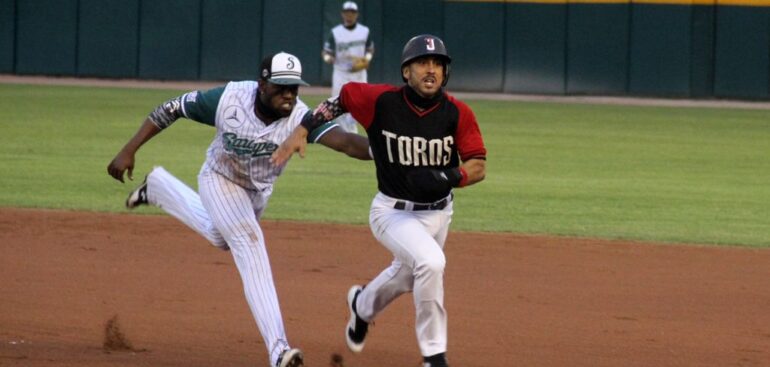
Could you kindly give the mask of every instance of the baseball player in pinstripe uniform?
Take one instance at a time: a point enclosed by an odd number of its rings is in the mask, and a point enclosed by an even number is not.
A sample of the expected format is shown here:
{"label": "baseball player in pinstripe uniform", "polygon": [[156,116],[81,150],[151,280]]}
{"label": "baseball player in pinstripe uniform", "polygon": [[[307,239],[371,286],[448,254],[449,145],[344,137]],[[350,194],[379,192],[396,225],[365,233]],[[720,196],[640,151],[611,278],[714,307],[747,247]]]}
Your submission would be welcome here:
{"label": "baseball player in pinstripe uniform", "polygon": [[[338,96],[343,85],[349,82],[367,82],[367,69],[374,53],[374,44],[370,36],[369,28],[357,22],[358,14],[358,5],[352,1],[347,1],[343,3],[341,15],[343,22],[331,29],[329,36],[323,46],[322,57],[325,62],[333,65],[332,86],[331,97]],[[344,114],[336,120],[345,131],[355,133],[357,132],[357,121],[349,114]]]}
{"label": "baseball player in pinstripe uniform", "polygon": [[[302,68],[299,59],[290,54],[281,52],[263,59],[259,81],[230,82],[225,86],[204,91],[194,91],[172,99],[157,107],[148,117],[140,128],[108,166],[108,174],[122,182],[125,171],[132,180],[135,153],[144,143],[182,117],[216,127],[216,133],[198,177],[199,193],[194,191],[161,167],[154,168],[147,176],[144,182],[130,194],[126,202],[128,209],[149,203],[161,208],[197,232],[218,248],[231,251],[243,282],[246,299],[266,345],[271,367],[297,367],[303,365],[303,354],[299,349],[291,348],[287,339],[262,231],[258,222],[272,192],[274,182],[284,169],[286,164],[274,165],[270,160],[271,155],[299,124],[305,114],[311,113],[306,105],[297,98],[299,85],[308,85],[301,78]],[[364,137],[344,132],[331,122],[313,131],[307,141],[317,142],[360,159],[369,159],[368,143]]]}

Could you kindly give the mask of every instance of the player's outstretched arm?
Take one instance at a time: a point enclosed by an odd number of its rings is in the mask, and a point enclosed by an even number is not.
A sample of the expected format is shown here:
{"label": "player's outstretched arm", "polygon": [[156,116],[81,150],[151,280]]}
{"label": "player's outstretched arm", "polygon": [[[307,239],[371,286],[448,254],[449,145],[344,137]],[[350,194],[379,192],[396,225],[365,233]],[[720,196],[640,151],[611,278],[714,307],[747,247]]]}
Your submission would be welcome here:
{"label": "player's outstretched arm", "polygon": [[294,152],[299,152],[300,157],[304,158],[304,153],[307,142],[307,137],[309,132],[338,117],[345,112],[340,103],[338,97],[333,97],[321,103],[313,112],[308,111],[303,117],[300,125],[295,128],[293,132],[279,147],[271,156],[271,162],[276,165],[281,165],[288,161],[288,160]]}
{"label": "player's outstretched arm", "polygon": [[128,172],[127,177],[133,181],[133,171],[135,160],[135,154],[142,145],[156,135],[161,131],[151,119],[146,119],[137,132],[118,153],[110,163],[107,168],[108,174],[120,182],[124,182],[124,172]]}
{"label": "player's outstretched arm", "polygon": [[[182,105],[186,95],[182,95],[169,100],[156,107],[145,120],[136,133],[109,164],[107,170],[112,177],[121,182],[124,182],[123,176],[124,172],[128,171],[128,178],[133,181],[133,173],[135,154],[142,145],[180,118],[184,117]],[[198,98],[198,100],[203,100],[203,98]]]}
{"label": "player's outstretched arm", "polygon": [[362,160],[371,160],[372,158],[369,153],[369,143],[367,138],[357,134],[344,132],[341,128],[333,128],[323,135],[318,141],[319,143],[337,151],[344,153],[350,157]]}

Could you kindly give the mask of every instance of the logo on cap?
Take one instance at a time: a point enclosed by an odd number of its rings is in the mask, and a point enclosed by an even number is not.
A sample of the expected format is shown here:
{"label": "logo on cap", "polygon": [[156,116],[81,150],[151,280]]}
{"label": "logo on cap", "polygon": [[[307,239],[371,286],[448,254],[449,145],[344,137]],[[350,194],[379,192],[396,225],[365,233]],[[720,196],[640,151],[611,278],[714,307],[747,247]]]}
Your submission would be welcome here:
{"label": "logo on cap", "polygon": [[425,37],[426,43],[426,49],[430,51],[434,51],[435,49],[435,42],[433,38],[427,37],[426,39]]}
{"label": "logo on cap", "polygon": [[285,85],[309,85],[301,79],[302,67],[299,60],[296,56],[283,52],[274,55],[270,63],[270,70],[263,70],[263,77],[268,79],[271,83]]}

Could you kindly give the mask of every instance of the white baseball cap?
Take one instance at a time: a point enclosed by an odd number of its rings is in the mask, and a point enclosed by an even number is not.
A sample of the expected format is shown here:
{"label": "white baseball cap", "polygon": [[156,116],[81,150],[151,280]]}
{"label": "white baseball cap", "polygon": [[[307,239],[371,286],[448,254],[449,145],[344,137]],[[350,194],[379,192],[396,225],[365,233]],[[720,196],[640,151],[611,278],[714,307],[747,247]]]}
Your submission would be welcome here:
{"label": "white baseball cap", "polygon": [[266,57],[262,62],[260,69],[261,78],[266,80],[273,84],[286,85],[297,85],[308,86],[310,85],[301,79],[302,67],[299,59],[295,56],[291,54],[283,52]]}
{"label": "white baseball cap", "polygon": [[343,3],[342,8],[343,11],[353,11],[357,12],[358,10],[357,4],[355,2],[351,1],[345,1],[347,2]]}

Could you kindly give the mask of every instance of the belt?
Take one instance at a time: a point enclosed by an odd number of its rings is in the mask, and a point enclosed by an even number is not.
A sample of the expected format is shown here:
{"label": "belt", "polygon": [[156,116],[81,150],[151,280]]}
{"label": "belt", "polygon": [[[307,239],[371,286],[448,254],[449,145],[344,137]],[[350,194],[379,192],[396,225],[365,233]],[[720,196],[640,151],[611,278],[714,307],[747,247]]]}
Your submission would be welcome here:
{"label": "belt", "polygon": [[435,202],[423,204],[419,203],[412,203],[412,208],[408,209],[408,202],[399,200],[394,204],[394,209],[400,210],[410,210],[414,211],[433,210],[441,210],[445,208],[451,201],[453,197],[453,193],[451,195],[445,198]]}

